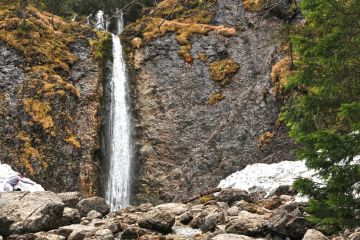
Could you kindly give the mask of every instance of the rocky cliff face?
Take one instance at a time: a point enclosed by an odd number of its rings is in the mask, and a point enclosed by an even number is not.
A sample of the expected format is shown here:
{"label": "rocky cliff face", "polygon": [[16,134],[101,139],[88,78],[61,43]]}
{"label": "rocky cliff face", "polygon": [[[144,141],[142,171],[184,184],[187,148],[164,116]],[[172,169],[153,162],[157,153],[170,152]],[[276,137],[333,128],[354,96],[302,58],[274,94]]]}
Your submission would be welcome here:
{"label": "rocky cliff face", "polygon": [[[123,38],[132,43],[136,50],[128,50],[129,62],[132,68],[132,79],[134,91],[135,121],[137,148],[137,161],[134,168],[138,171],[138,181],[134,191],[138,201],[162,202],[180,199],[206,188],[216,186],[220,179],[255,162],[273,162],[294,159],[291,150],[293,145],[286,132],[278,123],[278,115],[281,105],[276,95],[271,77],[272,68],[283,56],[277,34],[283,23],[281,13],[289,15],[291,1],[280,8],[269,10],[250,12],[249,1],[225,0],[211,2],[205,10],[208,14],[205,20],[203,10],[196,12],[196,5],[182,7],[189,7],[195,17],[186,17],[187,12],[175,8],[173,15],[166,7],[166,0],[151,12],[153,18],[147,18],[147,25],[143,26],[141,20],[127,28]],[[202,20],[198,21],[196,16],[203,16]],[[221,32],[228,27],[227,34]],[[189,24],[191,18],[196,19]],[[150,26],[155,22],[156,26]]]}
{"label": "rocky cliff face", "polygon": [[73,190],[80,190],[87,196],[98,194],[98,162],[97,149],[99,149],[99,139],[98,135],[99,123],[98,115],[100,98],[102,94],[102,85],[98,63],[92,58],[92,50],[89,42],[82,34],[76,33],[84,30],[77,26],[66,23],[60,18],[54,17],[52,25],[50,15],[29,7],[26,12],[27,21],[20,21],[16,8],[6,7],[0,11],[0,127],[0,161],[11,165],[18,171],[23,169],[28,173],[29,177],[43,185],[45,189],[59,192]]}

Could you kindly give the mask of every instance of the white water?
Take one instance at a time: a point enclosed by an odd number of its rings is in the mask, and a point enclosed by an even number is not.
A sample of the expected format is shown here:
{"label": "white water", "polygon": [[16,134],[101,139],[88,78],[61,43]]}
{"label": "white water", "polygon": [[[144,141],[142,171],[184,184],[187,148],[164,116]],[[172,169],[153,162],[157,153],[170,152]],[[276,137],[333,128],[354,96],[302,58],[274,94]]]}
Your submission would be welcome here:
{"label": "white water", "polygon": [[[107,184],[105,195],[106,200],[109,204],[112,211],[128,206],[129,202],[130,182],[130,167],[131,157],[130,134],[130,125],[129,110],[126,99],[127,89],[127,85],[126,66],[123,57],[122,46],[119,37],[113,33],[112,37],[113,45],[113,59],[112,80],[111,84],[112,88],[112,94],[110,116],[110,151]],[[122,16],[120,16],[118,24],[118,34],[122,31],[123,27]]]}
{"label": "white water", "polygon": [[[18,173],[13,170],[12,169],[9,165],[0,163],[0,192],[3,192],[4,190],[4,185],[7,180],[11,177],[18,174]],[[15,187],[15,188],[19,188],[23,191],[28,191],[32,192],[39,191],[44,191],[44,189],[41,185],[37,184],[33,185],[25,183],[19,182]],[[30,180],[31,179],[25,178],[26,180]]]}

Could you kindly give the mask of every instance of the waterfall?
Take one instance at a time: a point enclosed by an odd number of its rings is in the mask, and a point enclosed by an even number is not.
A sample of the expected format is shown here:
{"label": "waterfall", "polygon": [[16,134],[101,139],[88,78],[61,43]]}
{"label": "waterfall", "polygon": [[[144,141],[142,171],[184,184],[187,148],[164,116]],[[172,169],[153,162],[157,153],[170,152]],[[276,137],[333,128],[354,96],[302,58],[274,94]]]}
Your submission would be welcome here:
{"label": "waterfall", "polygon": [[[129,204],[130,182],[130,169],[132,153],[131,148],[129,107],[127,101],[127,83],[126,66],[123,57],[122,45],[118,36],[112,33],[113,50],[112,48],[113,57],[113,61],[111,85],[112,90],[111,97],[111,102],[109,134],[109,153],[108,160],[107,185],[105,191],[105,198],[109,204],[112,211],[118,210],[120,208],[125,207]],[[118,34],[122,31],[123,27],[122,15],[118,19],[116,34]]]}

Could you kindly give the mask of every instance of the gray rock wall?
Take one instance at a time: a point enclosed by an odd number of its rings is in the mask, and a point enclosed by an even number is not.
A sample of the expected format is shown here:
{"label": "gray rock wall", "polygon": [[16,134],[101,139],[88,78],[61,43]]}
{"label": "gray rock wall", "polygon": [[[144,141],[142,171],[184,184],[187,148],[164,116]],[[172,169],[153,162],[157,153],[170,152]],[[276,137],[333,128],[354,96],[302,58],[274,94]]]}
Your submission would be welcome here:
{"label": "gray rock wall", "polygon": [[[281,41],[275,36],[283,21],[271,16],[265,17],[258,14],[245,12],[242,6],[242,1],[229,0],[217,2],[214,24],[235,26],[238,30],[236,35],[228,38],[212,32],[206,35],[196,35],[191,38],[192,48],[191,52],[195,59],[193,64],[187,64],[178,56],[179,45],[175,38],[176,34],[168,34],[147,44],[133,53],[132,64],[132,79],[134,91],[135,119],[137,139],[137,162],[134,163],[138,178],[134,189],[135,201],[150,201],[155,203],[182,199],[200,191],[217,185],[221,179],[251,163],[263,162],[267,163],[294,159],[291,151],[292,143],[283,127],[278,127],[276,124],[281,105],[272,93],[272,83],[270,77],[272,65],[281,58],[279,47]],[[231,58],[240,64],[240,69],[227,86],[221,87],[210,78],[209,63],[214,60]],[[259,135],[269,131],[275,133],[269,144],[259,147]],[[217,92],[221,92],[225,99],[213,105],[208,105],[208,97]],[[195,57],[204,52],[208,58],[205,62]]]}

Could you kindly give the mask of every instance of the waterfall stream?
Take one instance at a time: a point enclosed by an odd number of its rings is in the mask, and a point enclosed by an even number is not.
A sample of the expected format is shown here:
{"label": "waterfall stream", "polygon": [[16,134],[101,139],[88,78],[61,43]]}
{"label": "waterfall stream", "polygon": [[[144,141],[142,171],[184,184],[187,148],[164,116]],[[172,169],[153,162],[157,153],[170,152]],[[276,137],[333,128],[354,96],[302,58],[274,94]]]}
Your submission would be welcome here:
{"label": "waterfall stream", "polygon": [[[105,190],[105,198],[110,206],[111,210],[115,211],[121,208],[128,206],[129,202],[130,184],[130,169],[132,154],[131,147],[129,107],[127,101],[127,82],[126,65],[124,61],[122,47],[120,39],[117,34],[121,33],[123,29],[123,18],[120,14],[115,32],[112,36],[112,50],[113,60],[111,84],[111,106],[109,116],[109,125],[108,144],[107,149],[109,149],[107,159],[107,176]],[[96,28],[104,30],[110,24],[104,23],[104,13],[100,10],[96,16],[97,23]]]}

